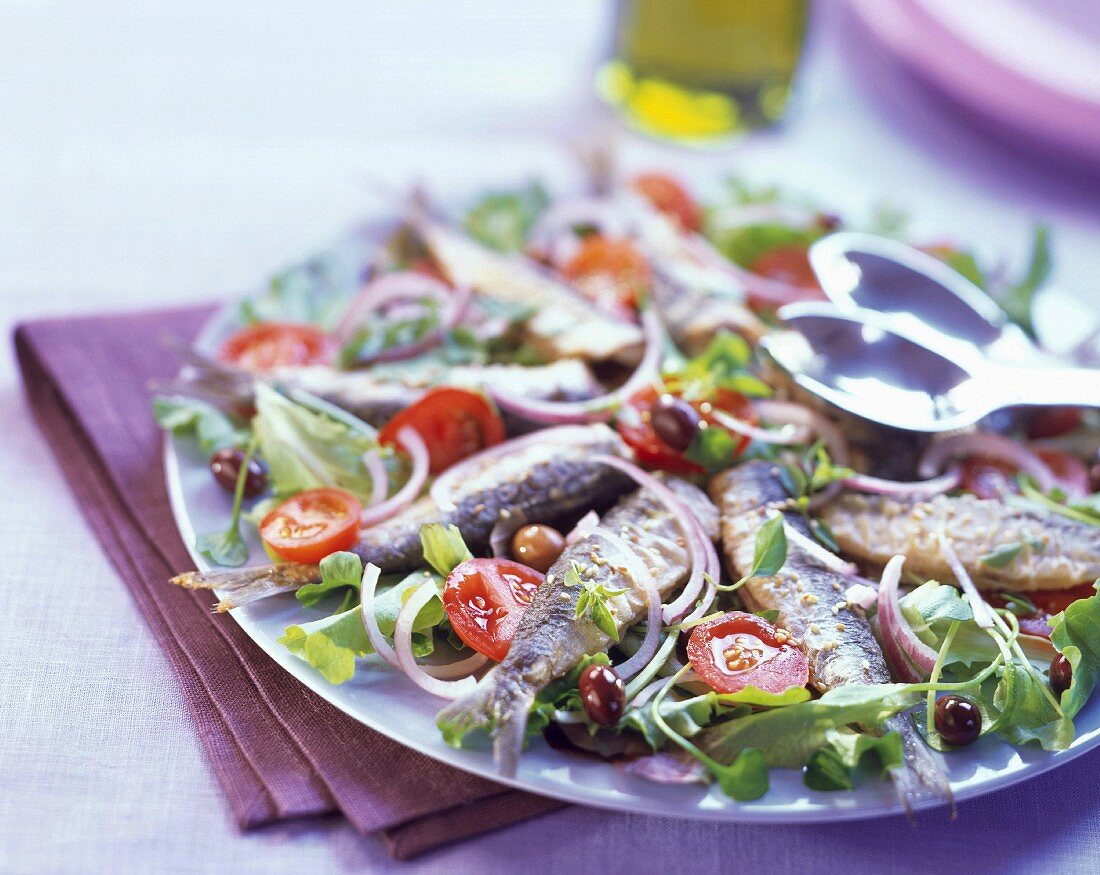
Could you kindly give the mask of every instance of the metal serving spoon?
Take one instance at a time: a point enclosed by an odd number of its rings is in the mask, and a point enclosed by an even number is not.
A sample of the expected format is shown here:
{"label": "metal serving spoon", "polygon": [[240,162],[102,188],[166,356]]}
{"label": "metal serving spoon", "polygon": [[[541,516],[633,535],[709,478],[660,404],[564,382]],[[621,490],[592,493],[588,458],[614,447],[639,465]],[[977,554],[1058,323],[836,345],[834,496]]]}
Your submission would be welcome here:
{"label": "metal serving spoon", "polygon": [[765,350],[800,386],[843,409],[874,422],[910,431],[941,432],[966,427],[1001,408],[1032,405],[1100,406],[1100,370],[992,361],[974,353],[958,358],[919,343],[892,324],[890,317],[864,310],[848,314],[827,303],[804,303],[785,306],[778,315],[792,330],[778,331],[761,341]]}
{"label": "metal serving spoon", "polygon": [[843,312],[870,310],[888,317],[887,325],[924,345],[938,350],[956,360],[971,362],[990,359],[1003,362],[1040,361],[1053,365],[1055,360],[1040,351],[1020,328],[1009,321],[1003,311],[980,289],[955,270],[929,254],[900,242],[863,233],[837,232],[812,244],[809,255],[815,274],[830,300]]}

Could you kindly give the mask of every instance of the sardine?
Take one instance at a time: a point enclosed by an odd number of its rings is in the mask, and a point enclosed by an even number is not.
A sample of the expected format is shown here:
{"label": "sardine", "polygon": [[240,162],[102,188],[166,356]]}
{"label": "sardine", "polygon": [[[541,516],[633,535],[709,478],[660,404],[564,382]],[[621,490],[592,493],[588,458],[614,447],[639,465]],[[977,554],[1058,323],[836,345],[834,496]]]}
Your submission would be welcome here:
{"label": "sardine", "polygon": [[[411,570],[424,564],[419,532],[422,525],[433,521],[456,525],[473,551],[486,547],[493,525],[516,512],[531,520],[551,520],[623,491],[628,482],[625,476],[606,465],[590,462],[590,455],[621,452],[621,441],[606,425],[598,424],[560,430],[553,441],[535,442],[522,449],[494,458],[475,470],[454,490],[452,509],[439,509],[430,497],[424,497],[390,519],[362,531],[354,550],[365,563],[373,563],[386,572]],[[273,594],[290,591],[321,580],[319,565],[283,563],[269,566],[226,571],[188,572],[173,578],[171,582],[188,588],[217,589],[221,599],[216,610],[224,611]]]}
{"label": "sardine", "polygon": [[[942,531],[979,587],[991,590],[1027,591],[1061,589],[1100,579],[1100,528],[1040,510],[1032,510],[998,500],[984,500],[968,495],[954,497],[941,495],[928,499],[851,494],[842,494],[822,508],[820,518],[830,526],[842,551],[855,560],[882,567],[894,555],[905,555],[907,569],[922,576],[948,582],[955,580],[937,543]],[[1019,544],[1019,555],[999,567],[983,561],[993,550]]]}
{"label": "sardine", "polygon": [[508,303],[532,307],[536,310],[523,324],[523,336],[529,345],[546,359],[577,358],[591,362],[614,361],[633,364],[640,358],[643,334],[637,325],[613,317],[601,311],[590,301],[532,261],[520,255],[506,255],[490,250],[457,230],[426,218],[413,217],[413,226],[430,254],[455,283],[470,286],[478,295]]}
{"label": "sardine", "polygon": [[[821,560],[793,539],[788,541],[787,561],[774,577],[749,579],[738,591],[749,610],[778,610],[779,622],[800,644],[810,664],[810,681],[822,693],[845,684],[876,684],[892,682],[882,652],[864,615],[848,605],[843,594],[849,583],[843,575],[825,568]],[[756,536],[761,526],[775,511],[783,514],[786,526],[812,541],[812,535],[804,516],[795,510],[780,481],[778,468],[769,462],[756,459],[719,474],[710,483],[710,493],[720,510],[723,549],[736,578],[748,574],[752,568]],[[887,720],[886,728],[898,731],[904,741],[904,767],[891,773],[899,794],[907,809],[927,798],[950,798],[950,787],[940,767],[918,735],[907,715],[901,714]]]}
{"label": "sardine", "polygon": [[[639,560],[647,566],[663,596],[672,592],[685,581],[688,571],[680,524],[651,493],[640,490],[624,498],[604,516],[596,530],[565,550],[553,566],[522,619],[506,658],[481,680],[475,690],[442,710],[437,721],[446,736],[454,737],[479,727],[487,728],[495,735],[494,752],[501,773],[514,775],[525,732],[528,712],[539,690],[574,667],[585,656],[606,650],[612,640],[586,616],[576,618],[576,607],[582,586],[567,586],[566,575],[576,563],[581,579],[625,592],[606,601],[620,633],[641,618],[648,607],[645,592],[631,570]],[[665,482],[685,501],[712,537],[717,535],[717,512],[701,491],[685,481],[670,478]]]}

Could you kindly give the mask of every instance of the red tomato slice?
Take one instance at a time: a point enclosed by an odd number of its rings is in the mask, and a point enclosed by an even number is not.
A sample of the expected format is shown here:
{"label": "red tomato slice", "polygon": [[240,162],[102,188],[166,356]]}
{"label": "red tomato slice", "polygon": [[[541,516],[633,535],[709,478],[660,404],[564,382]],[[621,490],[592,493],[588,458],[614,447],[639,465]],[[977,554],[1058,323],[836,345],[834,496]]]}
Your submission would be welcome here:
{"label": "red tomato slice", "polygon": [[563,275],[580,291],[586,296],[597,302],[603,301],[628,307],[636,307],[640,298],[646,293],[652,281],[648,264],[645,258],[631,242],[604,237],[598,234],[590,234],[581,241],[580,247],[573,257],[562,269]]}
{"label": "red tomato slice", "polygon": [[773,309],[782,303],[787,303],[805,300],[824,299],[825,295],[810,264],[807,246],[800,244],[788,244],[774,247],[761,255],[748,267],[749,271],[758,275],[793,287],[789,301],[757,300],[750,293],[749,300],[750,306],[766,309]]}
{"label": "red tomato slice", "polygon": [[1030,415],[1027,427],[1028,437],[1032,440],[1057,437],[1071,431],[1082,423],[1082,409],[1075,407],[1040,407],[1033,410]]}
{"label": "red tomato slice", "polygon": [[[704,469],[667,445],[656,432],[651,423],[650,412],[662,393],[656,387],[650,386],[639,391],[627,400],[616,419],[616,426],[620,434],[633,450],[637,461],[650,467],[681,474],[705,474]],[[690,402],[710,428],[721,427],[715,424],[710,411],[717,408],[747,423],[755,424],[757,420],[754,408],[745,396],[731,390],[719,389],[715,398],[708,401],[696,401]],[[738,434],[730,433],[735,440],[734,455],[742,454],[749,442],[748,438]]]}
{"label": "red tomato slice", "polygon": [[480,393],[452,387],[441,387],[430,391],[415,403],[395,416],[379,433],[379,442],[397,446],[397,432],[409,425],[418,432],[427,445],[430,456],[430,473],[434,476],[459,461],[482,449],[502,442],[506,436],[503,420],[489,400]]}
{"label": "red tomato slice", "polygon": [[791,687],[807,685],[809,675],[808,662],[801,650],[788,643],[789,637],[761,617],[751,614],[735,611],[695,627],[692,632],[687,647],[687,655],[694,669],[710,687],[721,693],[733,693],[750,685],[776,695]]}
{"label": "red tomato slice", "polygon": [[505,659],[523,613],[527,609],[545,578],[540,572],[512,560],[478,558],[461,563],[448,576],[442,598],[448,618],[457,635],[470,647],[498,662]]}
{"label": "red tomato slice", "polygon": [[1090,493],[1090,477],[1088,468],[1081,460],[1074,456],[1063,452],[1041,448],[1035,448],[1034,452],[1048,465],[1058,484],[1070,498],[1082,498]]}
{"label": "red tomato slice", "polygon": [[686,230],[699,231],[702,225],[702,213],[696,201],[681,183],[669,175],[657,172],[638,174],[633,180],[633,187],[659,211],[673,218]]}
{"label": "red tomato slice", "polygon": [[219,352],[220,359],[252,372],[262,372],[281,366],[304,365],[326,363],[331,359],[333,347],[326,335],[317,326],[295,323],[257,323],[236,333],[224,343]]}
{"label": "red tomato slice", "polygon": [[1027,598],[1042,612],[1049,616],[1055,615],[1063,611],[1071,604],[1077,600],[1094,596],[1097,592],[1093,583],[1088,583],[1060,590],[1041,591],[1026,593]]}
{"label": "red tomato slice", "polygon": [[351,549],[358,541],[359,522],[362,506],[355,496],[343,490],[332,488],[320,488],[301,492],[278,506],[265,517],[260,526],[260,535],[267,549],[279,557],[288,561],[310,564],[316,563],[332,553]]}

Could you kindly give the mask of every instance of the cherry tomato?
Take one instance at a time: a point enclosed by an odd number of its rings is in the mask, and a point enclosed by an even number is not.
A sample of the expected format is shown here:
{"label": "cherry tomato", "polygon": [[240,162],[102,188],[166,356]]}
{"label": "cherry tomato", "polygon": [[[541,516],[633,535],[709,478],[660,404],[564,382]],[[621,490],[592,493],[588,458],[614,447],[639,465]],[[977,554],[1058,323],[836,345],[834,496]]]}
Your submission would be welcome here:
{"label": "cherry tomato", "polygon": [[765,252],[748,266],[750,271],[761,276],[807,290],[805,298],[824,297],[822,290],[810,263],[808,255],[808,247],[801,244],[788,244],[775,247]]}
{"label": "cherry tomato", "polygon": [[659,211],[675,219],[684,230],[699,231],[702,225],[702,213],[694,198],[678,180],[666,174],[655,172],[650,172],[637,175],[633,181],[633,187]]}
{"label": "cherry tomato", "polygon": [[1071,431],[1082,423],[1082,412],[1079,407],[1045,407],[1037,408],[1032,411],[1028,421],[1027,430],[1029,439],[1040,439],[1057,437]]}
{"label": "cherry tomato", "polygon": [[[619,433],[632,448],[636,458],[642,464],[674,473],[687,474],[705,474],[703,467],[685,458],[682,450],[675,449],[665,441],[653,426],[652,412],[663,396],[656,387],[650,386],[641,390],[629,398],[617,416],[616,423]],[[715,407],[749,424],[756,424],[755,410],[745,396],[730,390],[720,389],[712,400],[687,402],[699,413],[700,423],[709,428],[720,427],[714,423],[711,412]],[[734,440],[734,455],[739,455],[748,446],[749,438],[731,433]]]}
{"label": "cherry tomato", "polygon": [[1009,464],[996,460],[978,456],[972,456],[963,460],[961,488],[971,492],[981,499],[994,499],[1019,492],[1015,478],[1018,471]]}
{"label": "cherry tomato", "polygon": [[694,669],[710,687],[721,693],[732,693],[751,685],[765,691],[778,694],[791,687],[807,685],[809,675],[808,662],[802,651],[789,643],[789,635],[757,615],[735,611],[695,627],[692,631],[687,647],[687,655]]}
{"label": "cherry tomato", "polygon": [[1078,600],[1091,597],[1097,594],[1094,583],[1088,583],[1060,590],[1038,591],[1025,594],[1037,608],[1041,612],[1049,616],[1053,616],[1065,610],[1069,605]]}
{"label": "cherry tomato", "polygon": [[496,409],[485,396],[477,392],[451,387],[441,387],[430,391],[415,403],[396,415],[379,433],[379,442],[398,446],[397,435],[403,427],[412,427],[420,434],[428,448],[430,457],[430,474],[436,475],[457,462],[482,449],[502,442],[506,436],[504,423]]}
{"label": "cherry tomato", "polygon": [[578,251],[562,269],[563,275],[583,294],[598,303],[602,302],[612,306],[636,307],[640,299],[649,288],[651,281],[649,266],[645,258],[630,241],[609,238],[598,234],[590,234],[581,241]]}
{"label": "cherry tomato", "polygon": [[528,608],[544,578],[540,572],[514,561],[503,559],[478,559],[466,560],[451,571],[447,579],[442,598],[449,621],[461,640],[475,650],[497,661],[503,660],[507,654],[523,613]]}
{"label": "cherry tomato", "polygon": [[259,531],[266,548],[280,558],[288,561],[311,564],[316,563],[331,553],[351,549],[357,542],[362,505],[353,495],[343,490],[332,488],[319,488],[301,492],[278,506],[263,519]]}
{"label": "cherry tomato", "polygon": [[295,323],[256,323],[236,333],[224,343],[219,352],[220,359],[252,372],[262,372],[281,366],[307,365],[325,363],[331,359],[333,347],[326,335],[317,326]]}
{"label": "cherry tomato", "polygon": [[1089,471],[1084,462],[1072,455],[1063,452],[1042,448],[1035,448],[1035,452],[1046,464],[1053,474],[1058,484],[1070,498],[1081,498],[1090,493],[1090,478]]}

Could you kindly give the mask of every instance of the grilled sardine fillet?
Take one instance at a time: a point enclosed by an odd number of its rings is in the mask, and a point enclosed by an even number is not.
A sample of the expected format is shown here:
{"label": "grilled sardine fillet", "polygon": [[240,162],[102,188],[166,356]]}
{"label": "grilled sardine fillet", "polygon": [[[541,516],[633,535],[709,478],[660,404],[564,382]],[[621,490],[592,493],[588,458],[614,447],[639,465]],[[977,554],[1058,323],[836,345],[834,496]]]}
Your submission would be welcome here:
{"label": "grilled sardine fillet", "polygon": [[523,326],[526,342],[547,359],[576,358],[591,362],[612,360],[632,364],[640,358],[643,334],[638,326],[603,313],[584,297],[528,259],[494,252],[454,229],[428,219],[413,219],[413,226],[430,254],[455,283],[469,286],[479,295],[496,300],[537,308]]}
{"label": "grilled sardine fillet", "polygon": [[[824,507],[819,515],[832,529],[841,550],[856,560],[881,567],[894,555],[906,556],[906,569],[921,576],[951,583],[955,579],[937,544],[941,530],[978,586],[990,590],[1034,591],[1065,588],[1100,579],[1100,528],[1054,514],[1026,509],[997,500],[982,500],[970,495],[952,497],[941,495],[929,499],[843,494]],[[1009,544],[1025,545],[1017,557],[998,568],[982,563],[982,556]]]}
{"label": "grilled sardine fillet", "polygon": [[[780,623],[799,642],[809,661],[811,683],[822,692],[847,684],[891,683],[891,679],[880,648],[865,617],[848,606],[843,593],[849,583],[843,576],[823,567],[820,560],[793,540],[788,541],[787,561],[776,577],[751,579],[738,590],[750,611],[778,610]],[[757,531],[774,512],[782,512],[787,526],[813,539],[804,517],[794,509],[779,479],[779,469],[769,462],[756,460],[717,475],[710,483],[710,492],[721,513],[722,548],[736,578],[751,571]],[[903,803],[909,807],[925,798],[950,798],[950,788],[936,760],[918,736],[906,714],[893,716],[886,726],[902,734],[906,765],[892,774]]]}
{"label": "grilled sardine fillet", "polygon": [[[516,511],[531,520],[550,520],[599,500],[619,494],[627,486],[628,478],[609,466],[589,461],[593,454],[619,453],[622,446],[616,434],[603,424],[558,430],[554,438],[496,458],[476,470],[454,491],[454,509],[439,509],[429,497],[422,498],[389,520],[362,531],[354,551],[367,563],[373,563],[385,571],[407,571],[424,564],[419,529],[430,521],[456,525],[473,551],[485,547],[494,524]],[[285,563],[268,566],[227,571],[189,572],[173,578],[171,582],[189,588],[216,589],[223,598],[216,609],[224,611],[273,594],[295,590],[308,583],[320,582],[320,569],[316,565]]]}
{"label": "grilled sardine fillet", "polygon": [[[647,601],[644,590],[630,569],[641,559],[650,570],[663,596],[672,592],[686,581],[688,557],[679,523],[658,500],[642,489],[624,498],[603,517],[596,531],[566,549],[551,570],[522,618],[506,659],[491,670],[472,693],[443,709],[437,720],[446,737],[456,737],[473,728],[486,727],[495,735],[494,752],[502,774],[513,775],[523,742],[529,708],[538,692],[551,681],[572,669],[584,656],[606,650],[612,641],[585,616],[575,618],[576,603],[583,587],[566,585],[565,576],[576,562],[582,578],[625,592],[606,601],[620,632],[646,614]],[[680,479],[669,478],[666,483],[682,498],[713,538],[717,533],[717,513],[702,491]]]}

